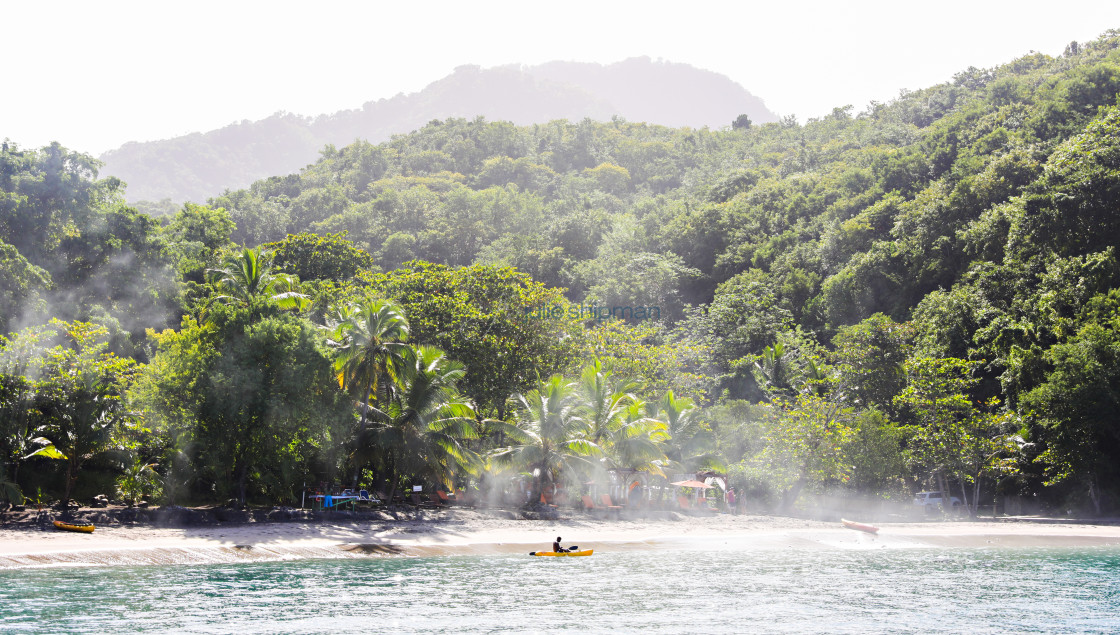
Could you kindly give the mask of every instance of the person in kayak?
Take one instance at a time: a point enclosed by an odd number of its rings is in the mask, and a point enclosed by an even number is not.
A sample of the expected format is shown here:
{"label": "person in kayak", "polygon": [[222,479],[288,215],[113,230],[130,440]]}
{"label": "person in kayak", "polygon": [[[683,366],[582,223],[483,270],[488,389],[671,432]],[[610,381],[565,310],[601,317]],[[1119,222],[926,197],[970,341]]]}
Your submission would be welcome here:
{"label": "person in kayak", "polygon": [[570,551],[561,547],[561,537],[558,536],[553,544],[553,552],[558,553],[566,553]]}

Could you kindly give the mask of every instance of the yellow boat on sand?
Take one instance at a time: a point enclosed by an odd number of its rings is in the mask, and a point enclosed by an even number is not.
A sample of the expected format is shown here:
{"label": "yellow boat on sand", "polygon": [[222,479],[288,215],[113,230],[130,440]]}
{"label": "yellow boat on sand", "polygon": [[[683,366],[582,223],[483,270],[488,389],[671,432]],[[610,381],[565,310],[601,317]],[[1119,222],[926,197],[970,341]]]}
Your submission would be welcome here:
{"label": "yellow boat on sand", "polygon": [[93,524],[85,521],[64,521],[56,520],[52,522],[56,528],[62,530],[88,533],[92,533],[95,528]]}

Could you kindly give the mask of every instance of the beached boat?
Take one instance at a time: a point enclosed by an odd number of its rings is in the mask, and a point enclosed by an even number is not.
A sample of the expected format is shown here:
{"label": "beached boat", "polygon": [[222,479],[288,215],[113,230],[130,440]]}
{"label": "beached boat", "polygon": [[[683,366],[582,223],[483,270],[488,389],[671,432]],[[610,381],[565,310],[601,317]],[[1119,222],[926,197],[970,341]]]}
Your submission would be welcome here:
{"label": "beached boat", "polygon": [[583,550],[566,552],[554,552],[550,551],[530,552],[529,556],[569,556],[573,557],[578,556],[591,556],[593,553],[593,549],[587,549]]}
{"label": "beached boat", "polygon": [[875,534],[879,531],[878,527],[868,524],[842,519],[841,521],[844,526],[848,528],[865,532]]}
{"label": "beached boat", "polygon": [[95,526],[91,523],[83,521],[70,521],[68,522],[56,520],[52,522],[56,528],[62,530],[79,532],[90,533],[94,531]]}

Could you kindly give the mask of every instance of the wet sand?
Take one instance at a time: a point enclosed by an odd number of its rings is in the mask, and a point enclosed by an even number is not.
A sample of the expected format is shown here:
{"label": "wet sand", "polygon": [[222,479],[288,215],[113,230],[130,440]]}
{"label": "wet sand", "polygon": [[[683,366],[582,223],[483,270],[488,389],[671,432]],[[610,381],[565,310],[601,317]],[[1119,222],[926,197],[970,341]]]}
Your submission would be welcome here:
{"label": "wet sand", "polygon": [[674,514],[659,520],[609,520],[574,513],[557,520],[524,520],[484,511],[439,509],[402,520],[369,520],[330,522],[270,522],[179,528],[109,525],[87,534],[32,528],[0,529],[0,569],[62,566],[159,565],[290,560],[308,558],[355,558],[529,552],[548,548],[557,534],[568,543],[599,551],[673,548],[686,545],[742,549],[843,549],[1065,546],[1120,545],[1120,526],[1020,520],[880,523],[878,535],[843,528],[839,523],[760,515],[691,517]]}

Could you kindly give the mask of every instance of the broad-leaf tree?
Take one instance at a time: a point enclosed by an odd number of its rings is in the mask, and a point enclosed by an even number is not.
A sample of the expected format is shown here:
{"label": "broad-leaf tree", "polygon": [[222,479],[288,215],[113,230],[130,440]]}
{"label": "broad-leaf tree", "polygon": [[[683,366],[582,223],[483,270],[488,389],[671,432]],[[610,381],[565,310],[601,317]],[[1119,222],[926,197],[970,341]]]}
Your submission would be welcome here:
{"label": "broad-leaf tree", "polygon": [[[982,405],[975,402],[969,394],[979,381],[975,376],[979,362],[953,358],[932,358],[918,357],[907,361],[905,365],[908,381],[906,388],[895,398],[896,405],[906,409],[917,422],[909,427],[908,450],[920,468],[928,471],[937,481],[940,488],[949,495],[948,477],[955,477],[959,483],[963,502],[971,514],[977,513],[980,478],[1006,471],[1006,455],[1017,450],[1014,419],[998,409],[998,398]],[[971,497],[965,487],[968,483],[974,484]]]}
{"label": "broad-leaf tree", "polygon": [[459,388],[474,402],[479,416],[505,420],[509,412],[510,396],[533,386],[539,376],[561,371],[570,364],[581,343],[579,323],[569,315],[567,302],[557,289],[549,289],[511,268],[478,265],[457,269],[414,261],[402,269],[383,274],[360,274],[371,293],[393,299],[408,316],[411,342],[440,347],[452,358],[464,364],[467,374]]}
{"label": "broad-leaf tree", "polygon": [[307,232],[287,236],[284,240],[264,245],[264,248],[271,250],[274,264],[279,270],[296,275],[301,281],[318,280],[344,281],[354,277],[359,271],[370,268],[373,264],[373,257],[367,252],[358,248],[350,241],[345,239],[345,232],[323,236]]}
{"label": "broad-leaf tree", "polygon": [[218,495],[234,496],[243,503],[252,495],[266,495],[272,500],[293,500],[300,482],[325,461],[323,478],[333,478],[331,458],[343,453],[346,433],[353,427],[354,412],[337,384],[337,376],[317,329],[305,320],[272,309],[261,318],[249,307],[217,304],[204,324],[185,317],[180,331],[166,331],[157,336],[158,348],[139,392],[172,450],[188,452],[200,477],[199,486],[211,483]]}
{"label": "broad-leaf tree", "polygon": [[66,478],[62,500],[63,510],[67,506],[75,483],[83,466],[88,459],[110,448],[117,428],[136,416],[126,408],[124,395],[139,369],[133,360],[118,357],[106,351],[106,329],[89,324],[53,322],[64,342],[45,353],[41,368],[41,379],[37,382],[35,399],[44,447],[32,454],[65,460]]}
{"label": "broad-leaf tree", "polygon": [[822,396],[813,391],[804,391],[791,399],[775,399],[772,403],[773,409],[766,426],[766,446],[760,457],[782,488],[780,509],[790,509],[805,487],[846,480],[851,470],[845,448],[854,433],[852,422],[853,411],[833,396]]}
{"label": "broad-leaf tree", "polygon": [[1089,324],[1068,342],[1053,347],[1047,356],[1055,368],[1045,382],[1023,397],[1023,406],[1039,418],[1048,447],[1043,459],[1051,465],[1049,482],[1071,481],[1084,488],[1097,514],[1102,512],[1103,483],[1115,478],[1117,471],[1116,457],[1120,447],[1120,423],[1117,418],[1120,407],[1120,337],[1116,329],[1099,324]]}

